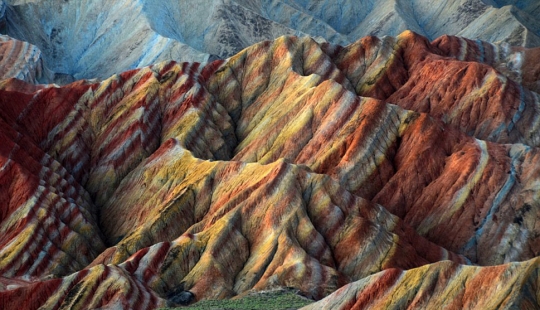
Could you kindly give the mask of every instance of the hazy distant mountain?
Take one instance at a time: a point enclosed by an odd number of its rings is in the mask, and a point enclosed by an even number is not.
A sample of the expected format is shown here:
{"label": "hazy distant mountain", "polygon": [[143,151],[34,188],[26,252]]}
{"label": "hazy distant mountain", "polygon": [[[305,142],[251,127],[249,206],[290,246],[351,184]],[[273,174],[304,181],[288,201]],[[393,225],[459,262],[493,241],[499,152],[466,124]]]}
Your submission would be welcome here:
{"label": "hazy distant mountain", "polygon": [[444,0],[350,0],[328,1],[282,0],[208,0],[186,1],[124,0],[4,0],[6,25],[3,32],[14,38],[34,44],[43,52],[46,65],[57,73],[69,74],[77,78],[105,78],[115,73],[169,59],[180,61],[206,61],[217,57],[226,58],[253,44],[263,40],[271,40],[283,35],[312,36],[335,44],[346,45],[368,35],[382,36],[387,35],[394,36],[409,29],[432,40],[443,34],[452,34],[491,42],[506,41],[515,46],[540,46],[540,24],[538,19],[540,6],[537,1]]}

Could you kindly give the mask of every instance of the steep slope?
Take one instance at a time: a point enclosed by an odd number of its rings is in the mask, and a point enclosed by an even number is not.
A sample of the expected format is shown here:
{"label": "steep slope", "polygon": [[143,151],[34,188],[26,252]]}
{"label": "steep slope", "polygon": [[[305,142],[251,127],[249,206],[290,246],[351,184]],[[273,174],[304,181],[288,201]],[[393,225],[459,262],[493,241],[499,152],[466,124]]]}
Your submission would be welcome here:
{"label": "steep slope", "polygon": [[[113,240],[121,240],[111,251],[107,251],[100,263],[120,263],[143,246],[182,236],[170,244],[159,244],[139,252],[125,263],[138,274],[155,273],[154,277],[148,280],[156,291],[162,292],[179,284],[181,278],[196,296],[208,298],[230,297],[252,288],[262,289],[274,286],[290,286],[298,288],[309,297],[320,299],[352,279],[359,279],[376,271],[394,266],[409,268],[448,257],[456,261],[466,261],[421,238],[411,229],[381,207],[350,194],[326,176],[316,175],[280,161],[268,165],[214,162],[199,162],[172,140],[158,151],[161,156],[170,159],[162,168],[153,156],[132,173],[132,181],[122,183],[110,203],[104,206],[102,213],[103,232]],[[186,176],[167,181],[166,175],[173,171],[183,171]],[[122,209],[122,205],[132,205],[136,201],[149,201],[130,210]],[[119,225],[117,219],[121,217],[130,219]],[[165,257],[155,256],[157,252],[168,253]],[[149,171],[155,171],[153,179],[148,178]]]}
{"label": "steep slope", "polygon": [[[410,277],[416,286],[431,285],[431,274],[460,272],[498,274],[514,269],[524,281],[540,253],[538,223],[540,212],[538,178],[538,124],[540,96],[534,91],[538,81],[533,60],[538,51],[444,36],[432,42],[408,30],[395,38],[367,37],[345,47],[304,38],[284,37],[256,44],[226,60],[217,60],[208,64],[165,62],[119,74],[102,81],[80,81],[63,86],[30,84],[13,78],[0,82],[0,132],[4,143],[0,149],[0,201],[2,205],[0,221],[0,298],[7,309],[27,302],[30,308],[53,306],[75,308],[114,306],[152,308],[174,301],[179,294],[194,294],[194,299],[227,298],[250,291],[290,285],[313,299],[321,299],[347,283],[361,280],[347,289],[356,295],[355,287],[370,285],[378,278]],[[527,285],[513,296],[516,303],[538,302],[527,295],[538,287]],[[456,306],[476,302],[466,293]],[[470,286],[477,278],[457,275]],[[451,290],[453,283],[441,283],[440,291]],[[499,292],[495,282],[487,282],[494,294]],[[28,302],[29,294],[37,290],[42,292]],[[480,267],[518,261],[513,265]],[[488,295],[479,304],[491,302]],[[395,288],[400,293],[406,283]],[[458,267],[473,263],[481,266]]]}
{"label": "steep slope", "polygon": [[539,46],[540,42],[540,24],[535,15],[530,15],[526,12],[519,9],[513,6],[506,6],[499,9],[491,8],[482,15],[468,25],[468,27],[456,33],[456,35],[471,38],[479,38],[486,41],[493,42],[503,40],[514,46]]}
{"label": "steep slope", "polygon": [[540,5],[537,1],[531,0],[492,0],[493,3],[489,3],[487,0],[488,3],[498,7],[509,5],[513,5],[519,8],[520,9],[525,11],[534,16],[534,14],[538,13],[540,9]]}
{"label": "steep slope", "polygon": [[[300,35],[304,33],[287,27],[263,17],[233,0],[208,0],[193,2],[180,1],[160,2],[145,0],[142,3],[144,12],[153,28],[158,32],[178,41],[215,56],[224,57],[232,56],[244,48],[261,41],[275,38],[284,35]],[[155,18],[162,15],[168,18]]]}
{"label": "steep slope", "polygon": [[540,93],[540,85],[538,82],[540,79],[540,65],[535,61],[539,54],[539,49],[525,49],[517,47],[512,47],[505,43],[495,44],[491,44],[481,41],[475,41],[453,36],[442,36],[434,41],[433,45],[437,47],[443,55],[453,57],[465,61],[470,61],[479,62],[487,64],[514,81],[537,93]]}

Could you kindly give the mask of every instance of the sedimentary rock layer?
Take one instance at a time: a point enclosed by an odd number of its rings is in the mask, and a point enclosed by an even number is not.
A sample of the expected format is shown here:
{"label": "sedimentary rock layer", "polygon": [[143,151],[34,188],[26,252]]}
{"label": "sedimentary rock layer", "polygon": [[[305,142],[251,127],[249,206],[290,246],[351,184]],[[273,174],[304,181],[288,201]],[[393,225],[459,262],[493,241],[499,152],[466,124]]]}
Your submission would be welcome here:
{"label": "sedimentary rock layer", "polygon": [[[33,138],[30,142],[38,145],[58,160],[55,164],[68,171],[73,179],[65,183],[79,182],[89,190],[98,208],[105,241],[114,247],[104,250],[100,239],[96,237],[97,251],[104,251],[91,265],[103,263],[119,265],[161,294],[165,294],[184,282],[200,298],[229,297],[252,288],[266,288],[274,285],[295,286],[314,298],[321,298],[352,279],[358,279],[388,267],[408,268],[448,258],[463,262],[467,260],[427,241],[381,207],[351,194],[330,178],[281,161],[266,165],[203,161],[194,157],[187,147],[210,159],[230,156],[224,140],[234,143],[232,121],[225,109],[218,106],[200,83],[204,82],[195,65],[167,63],[161,66],[126,73],[99,84],[75,83],[65,87],[29,88],[27,93],[11,90],[14,79],[5,83],[3,96],[13,109],[4,109],[3,118],[10,130]],[[58,276],[83,268],[96,256],[93,250],[74,254],[87,262],[72,270],[61,261],[55,261],[61,271],[38,269],[45,274],[33,274],[34,267],[17,269],[20,274],[6,274],[9,278],[34,279],[49,274]],[[80,210],[95,210],[94,204],[85,207],[74,204],[64,212],[71,214]],[[11,243],[31,242],[26,234],[14,234]],[[7,247],[5,263],[11,266],[14,251]],[[99,236],[90,217],[86,232]],[[8,203],[18,196],[6,189]],[[309,275],[319,280],[308,283],[301,281]],[[20,147],[15,144],[4,152],[8,155]],[[40,223],[41,219],[26,221],[27,226]],[[32,111],[43,111],[38,114],[29,113],[28,104],[32,104]],[[56,205],[47,202],[42,207],[49,209]],[[19,213],[21,203],[12,203]],[[326,221],[334,217],[334,225]],[[221,282],[219,288],[210,284]]]}
{"label": "sedimentary rock layer", "polygon": [[[540,252],[537,220],[540,214],[538,176],[539,157],[537,76],[528,64],[538,50],[520,49],[446,36],[431,42],[409,30],[394,38],[367,37],[345,47],[299,37],[283,37],[251,46],[231,58],[206,64],[166,62],[112,76],[102,81],[78,81],[65,86],[29,84],[13,78],[0,82],[0,133],[4,142],[0,149],[0,231],[0,300],[8,300],[7,308],[26,299],[31,291],[42,290],[29,308],[56,304],[64,308],[145,305],[150,308],[163,305],[171,295],[188,289],[197,299],[228,298],[255,289],[290,286],[315,299],[323,298],[345,284],[359,280],[347,290],[356,294],[354,285],[373,285],[374,279],[408,277],[420,280],[413,285],[421,287],[438,273],[460,274],[460,269],[489,274],[530,268]],[[516,291],[515,302],[533,303],[538,301]],[[480,278],[463,276],[459,283],[476,283]],[[521,260],[515,265],[481,267]],[[494,281],[481,284],[499,292]],[[441,291],[457,285],[449,282]],[[456,305],[468,305],[465,297]],[[525,280],[528,274],[516,271]]]}
{"label": "sedimentary rock layer", "polygon": [[41,51],[36,47],[28,43],[16,40],[7,36],[0,35],[0,79],[16,78],[33,84],[44,83],[50,83],[54,78],[53,74],[44,64]]}
{"label": "sedimentary rock layer", "polygon": [[166,306],[166,301],[139,281],[127,273],[124,269],[110,265],[99,265],[91,268],[79,271],[61,279],[52,279],[35,282],[17,281],[12,279],[0,278],[0,306],[4,309],[114,309],[154,309]]}
{"label": "sedimentary rock layer", "polygon": [[498,266],[490,267],[463,266],[450,262],[441,262],[406,271],[395,269],[390,269],[345,286],[326,298],[318,302],[302,308],[306,310],[313,309],[484,309],[537,309],[540,303],[538,292],[539,266],[539,258],[519,263],[510,263]]}

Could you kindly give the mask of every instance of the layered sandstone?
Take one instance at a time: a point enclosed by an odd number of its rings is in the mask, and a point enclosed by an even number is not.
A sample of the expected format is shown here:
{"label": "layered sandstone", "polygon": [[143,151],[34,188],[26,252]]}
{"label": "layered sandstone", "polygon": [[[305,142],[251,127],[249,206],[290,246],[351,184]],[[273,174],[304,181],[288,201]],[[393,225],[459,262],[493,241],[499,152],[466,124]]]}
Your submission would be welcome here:
{"label": "layered sandstone", "polygon": [[44,64],[44,63],[41,51],[37,47],[25,42],[19,41],[9,37],[9,36],[0,35],[0,80],[15,78],[34,84],[44,84],[52,82],[54,79],[54,75]]}
{"label": "layered sandstone", "polygon": [[[408,30],[394,38],[366,37],[345,47],[307,38],[283,37],[253,45],[230,58],[205,64],[166,62],[118,74],[102,81],[81,80],[64,86],[31,84],[11,78],[0,82],[0,200],[2,207],[0,215],[0,298],[7,309],[18,305],[73,308],[116,306],[151,308],[165,305],[174,292],[191,291],[197,299],[224,298],[277,286],[290,286],[317,300],[352,282],[320,305],[350,307],[375,293],[373,303],[420,308],[440,304],[449,291],[459,295],[454,306],[484,305],[489,309],[496,300],[489,297],[511,288],[509,305],[538,305],[538,287],[534,285],[539,247],[538,161],[540,157],[538,132],[539,102],[534,56],[539,51],[444,36],[432,42]],[[453,288],[481,285],[490,293],[480,297]],[[442,283],[434,280],[440,274],[448,275]]]}

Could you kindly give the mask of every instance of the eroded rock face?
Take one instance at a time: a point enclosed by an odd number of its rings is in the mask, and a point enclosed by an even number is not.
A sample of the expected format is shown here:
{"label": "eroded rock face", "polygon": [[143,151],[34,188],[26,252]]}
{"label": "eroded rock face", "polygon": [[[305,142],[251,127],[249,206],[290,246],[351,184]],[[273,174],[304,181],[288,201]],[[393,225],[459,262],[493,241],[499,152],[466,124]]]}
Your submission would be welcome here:
{"label": "eroded rock face", "polygon": [[[56,73],[71,75],[77,79],[84,78],[106,78],[116,73],[170,59],[205,62],[210,56],[179,41],[156,32],[152,27],[143,6],[143,1],[133,0],[112,2],[103,0],[97,1],[40,1],[7,1],[6,17],[7,21],[6,31],[10,36],[36,45],[43,53],[47,66]],[[165,17],[159,17],[160,21]]]}
{"label": "eroded rock face", "polygon": [[5,16],[5,27],[0,26],[3,33],[36,46],[43,52],[47,66],[57,73],[82,78],[96,78],[103,79],[126,70],[147,66],[165,60],[206,62],[217,57],[224,58],[232,56],[248,46],[264,40],[272,40],[284,35],[311,36],[333,44],[348,45],[365,36],[396,36],[408,29],[432,40],[444,34],[450,34],[492,42],[503,41],[515,46],[533,47],[540,46],[540,22],[537,17],[540,9],[535,1],[452,0],[448,1],[414,0],[403,1],[397,0],[350,0],[328,1],[272,0],[227,0],[179,1],[129,0],[108,1],[104,0],[80,0],[76,1],[46,0],[21,1],[17,0],[3,0],[0,5],[6,4],[4,12],[0,6],[0,20]]}
{"label": "eroded rock face", "polygon": [[[345,286],[326,298],[303,308],[304,310],[317,309],[443,309],[536,309],[538,305],[538,288],[539,258],[528,261],[489,267],[463,266],[448,262],[442,262],[406,271],[395,269],[390,269],[364,279]],[[485,298],[479,296],[490,296]],[[490,285],[485,285],[489,281]]]}
{"label": "eroded rock face", "polygon": [[[538,127],[540,97],[536,92],[535,49],[513,48],[444,35],[432,42],[408,30],[396,37],[366,37],[346,47],[304,38],[286,36],[256,44],[229,58],[205,64],[166,62],[112,76],[102,81],[78,81],[65,86],[35,85],[11,78],[0,83],[0,169],[0,274],[0,300],[6,300],[6,308],[26,302],[31,291],[43,292],[29,303],[30,308],[53,305],[75,308],[127,306],[151,308],[165,305],[176,293],[189,292],[194,299],[227,298],[247,292],[280,286],[293,287],[309,298],[320,299],[353,282],[322,305],[351,306],[355,296],[380,280],[405,301],[420,295],[412,307],[435,306],[455,286],[477,285],[496,295],[512,271],[523,290],[516,288],[508,305],[538,304],[538,286],[528,284],[540,252],[539,242]],[[487,294],[460,299],[455,307],[494,303]],[[424,303],[422,287],[436,285],[428,294],[436,295],[430,303]],[[382,289],[373,303],[385,304],[389,290]],[[448,274],[447,282],[436,282],[437,274]],[[398,295],[411,284],[416,290]],[[136,287],[143,302],[130,292]],[[494,275],[494,279],[473,274]]]}
{"label": "eroded rock face", "polygon": [[29,83],[38,84],[46,84],[51,83],[54,79],[54,75],[44,64],[44,63],[41,51],[36,47],[26,42],[16,40],[8,36],[0,35],[0,79],[3,80],[11,78],[16,78]]}
{"label": "eroded rock face", "polygon": [[[0,304],[3,309],[15,309],[19,308],[34,309],[41,307],[47,309],[96,309],[100,308],[115,309],[154,309],[166,306],[166,301],[138,280],[127,273],[124,269],[110,265],[101,265],[82,270],[60,279],[50,279],[37,282],[26,282],[10,279],[0,278],[1,297]],[[4,283],[8,285],[3,288]]]}

